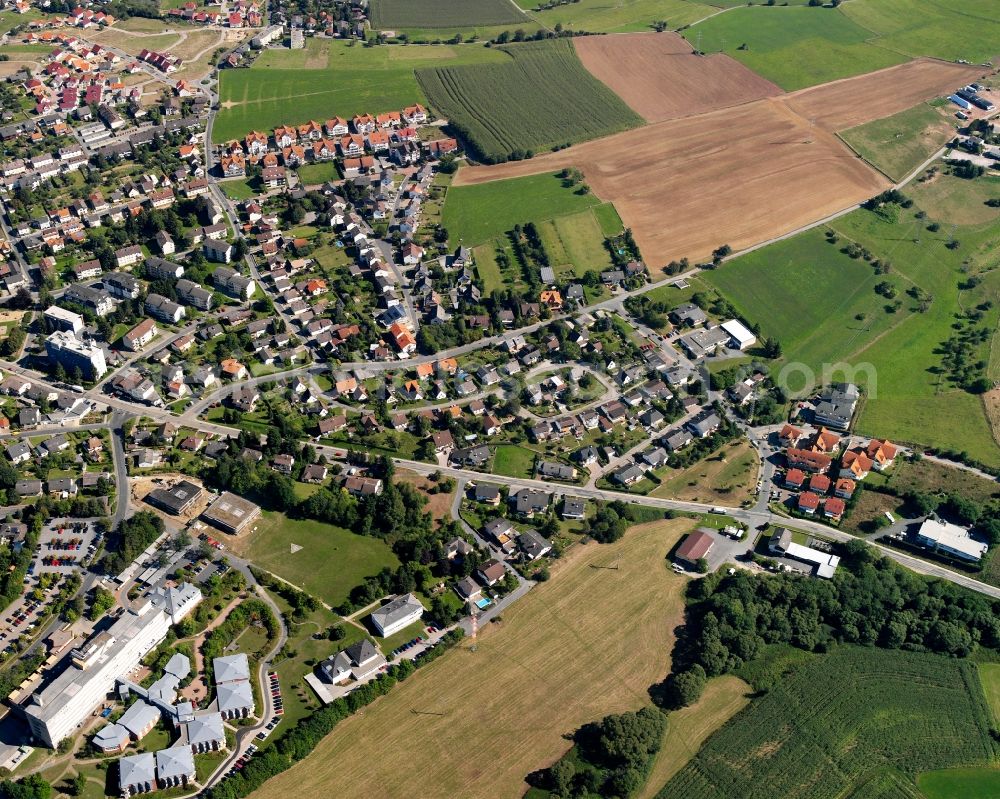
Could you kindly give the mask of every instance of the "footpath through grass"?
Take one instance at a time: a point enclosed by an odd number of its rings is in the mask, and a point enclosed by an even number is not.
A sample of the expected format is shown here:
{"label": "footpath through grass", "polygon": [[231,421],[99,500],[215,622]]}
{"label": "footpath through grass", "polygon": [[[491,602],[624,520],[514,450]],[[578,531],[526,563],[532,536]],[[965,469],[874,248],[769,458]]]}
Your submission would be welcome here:
{"label": "footpath through grass", "polygon": [[[481,629],[475,652],[466,644],[394,688],[389,694],[337,727],[307,759],[270,781],[254,794],[255,799],[282,799],[288,795],[406,796],[415,792],[425,799],[460,797],[471,799],[517,796],[525,792],[524,775],[553,762],[569,748],[563,733],[593,719],[649,705],[648,687],[666,676],[675,626],[682,622],[684,581],[668,569],[663,557],[692,522],[672,519],[633,528],[611,549],[594,544],[575,546],[567,557],[553,566],[552,580],[540,584],[502,614],[502,622]],[[487,757],[503,739],[503,756]],[[617,569],[599,568],[613,561]]]}
{"label": "footpath through grass", "polygon": [[341,528],[313,520],[293,520],[281,513],[265,512],[253,531],[245,537],[234,539],[230,545],[234,552],[310,593],[332,606],[339,605],[347,596],[350,590],[362,582],[365,577],[376,574],[384,567],[397,568],[399,561],[386,544],[378,538],[362,536]]}

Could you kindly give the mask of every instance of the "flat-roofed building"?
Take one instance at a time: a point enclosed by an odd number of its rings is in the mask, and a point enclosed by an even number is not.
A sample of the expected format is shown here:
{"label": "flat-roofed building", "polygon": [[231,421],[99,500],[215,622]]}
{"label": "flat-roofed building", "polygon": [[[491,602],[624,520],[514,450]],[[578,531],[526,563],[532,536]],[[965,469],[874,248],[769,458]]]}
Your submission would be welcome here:
{"label": "flat-roofed building", "polygon": [[968,530],[957,525],[942,521],[935,517],[931,516],[922,522],[916,534],[917,541],[922,545],[937,551],[971,562],[978,562],[988,550],[988,545],[971,537]]}
{"label": "flat-roofed building", "polygon": [[145,501],[173,515],[180,515],[188,511],[196,503],[203,493],[203,488],[187,480],[183,480],[168,489],[160,488],[155,489],[146,496]]}
{"label": "flat-roofed building", "polygon": [[45,310],[44,315],[51,328],[76,334],[80,334],[85,329],[85,322],[82,316],[57,306],[51,306]]}
{"label": "flat-roofed building", "polygon": [[[76,731],[114,688],[117,679],[133,670],[147,654],[161,642],[174,622],[154,600],[146,600],[125,611],[106,629],[94,635],[67,655],[59,665],[57,674],[32,695],[29,703],[24,706],[24,712],[33,736],[44,745],[53,748]],[[201,596],[197,588],[191,586],[183,590],[200,600]],[[195,601],[185,604],[185,615],[196,605]]]}
{"label": "flat-roofed building", "polygon": [[261,511],[260,507],[249,501],[230,492],[224,492],[202,513],[202,518],[214,526],[228,533],[235,535],[239,534],[250,524],[260,517]]}

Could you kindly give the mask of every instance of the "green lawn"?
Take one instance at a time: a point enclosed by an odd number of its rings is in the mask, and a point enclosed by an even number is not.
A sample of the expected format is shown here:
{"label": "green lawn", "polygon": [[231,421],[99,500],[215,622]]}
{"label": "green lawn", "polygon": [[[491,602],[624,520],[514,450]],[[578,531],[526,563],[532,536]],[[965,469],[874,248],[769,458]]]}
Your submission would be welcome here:
{"label": "green lawn", "polygon": [[[703,280],[716,287],[749,320],[760,324],[763,335],[778,337],[786,361],[803,364],[817,376],[825,365],[848,359],[899,321],[906,313],[886,314],[882,307],[886,301],[874,293],[873,287],[880,279],[866,262],[852,259],[840,251],[844,243],[828,244],[821,230],[815,230],[753,252],[728,263],[720,269],[704,273]],[[858,320],[857,314],[865,314],[864,319]]]}
{"label": "green lawn", "polygon": [[479,245],[510,230],[516,225],[531,221],[535,223],[578,212],[603,204],[593,193],[578,194],[576,188],[564,186],[561,178],[553,173],[504,180],[469,186],[454,186],[448,189],[443,214],[443,224],[448,229],[451,241],[456,242],[460,240],[467,246]]}
{"label": "green lawn", "polygon": [[917,784],[926,799],[992,799],[1000,794],[1000,769],[992,768],[960,768],[934,771],[918,775]]}
{"label": "green lawn", "polygon": [[923,103],[903,112],[844,131],[840,135],[853,149],[895,181],[900,181],[918,167],[948,141],[955,131],[954,119],[949,116],[946,109],[935,108],[928,104]]}
{"label": "green lawn", "polygon": [[239,138],[254,129],[266,131],[283,124],[299,124],[314,119],[320,122],[333,116],[349,117],[359,113],[380,113],[427,101],[414,76],[414,69],[431,65],[454,65],[505,62],[510,58],[501,52],[478,45],[365,47],[342,41],[310,40],[308,49],[295,51],[279,49],[265,51],[251,69],[225,70],[220,73],[220,93],[223,107],[216,120],[213,133],[216,142]]}
{"label": "green lawn", "polygon": [[725,52],[787,91],[873,71],[907,61],[907,56],[870,43],[871,33],[839,9],[805,7],[757,6],[735,9],[715,16],[684,31],[682,35],[705,52]]}
{"label": "green lawn", "polygon": [[496,447],[493,466],[493,473],[514,477],[528,478],[533,476],[533,466],[536,453],[524,447],[516,445],[501,444]]}
{"label": "green lawn", "polygon": [[[36,8],[30,8],[27,12],[22,14],[12,11],[8,11],[0,12],[0,34],[5,34],[15,27],[21,26],[25,26],[32,21],[40,18],[43,16]],[[5,53],[8,48],[4,47]],[[48,51],[51,51],[51,46]]]}
{"label": "green lawn", "polygon": [[304,185],[316,185],[331,181],[339,180],[339,175],[336,166],[333,162],[317,163],[300,166],[297,172],[300,182]]}
{"label": "green lawn", "polygon": [[994,719],[994,725],[1000,720],[1000,663],[978,663],[977,667],[986,700]]}
{"label": "green lawn", "polygon": [[[255,531],[246,540],[233,547],[237,554],[244,555],[260,567],[279,576],[332,605],[339,605],[351,590],[367,576],[376,574],[384,567],[396,568],[400,562],[381,539],[361,536],[341,528],[311,520],[293,520],[279,513],[265,512]],[[292,553],[293,546],[302,548]]]}
{"label": "green lawn", "polygon": [[380,648],[384,655],[389,658],[394,649],[423,634],[426,623],[422,620],[418,620],[399,631],[385,638],[376,638]]}
{"label": "green lawn", "polygon": [[220,185],[225,195],[232,200],[241,201],[255,197],[262,189],[259,181],[256,178],[248,180],[231,180],[220,182]]}
{"label": "green lawn", "polygon": [[484,285],[485,295],[487,296],[496,290],[500,290],[503,286],[502,274],[496,259],[496,251],[493,241],[477,247],[473,251],[478,274]]}

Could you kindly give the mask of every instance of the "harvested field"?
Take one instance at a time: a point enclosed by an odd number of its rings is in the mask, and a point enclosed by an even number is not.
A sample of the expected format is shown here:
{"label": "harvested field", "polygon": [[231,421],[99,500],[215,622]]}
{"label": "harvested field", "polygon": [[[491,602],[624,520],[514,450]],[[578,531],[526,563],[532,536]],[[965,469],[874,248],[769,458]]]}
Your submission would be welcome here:
{"label": "harvested field", "polygon": [[[831,134],[810,125],[778,99],[767,99],[731,109],[651,125],[525,161],[460,170],[453,185],[469,185],[576,166],[583,171],[588,183],[600,199],[613,202],[625,225],[631,228],[642,253],[653,271],[674,258],[703,259],[723,243],[739,250],[787,233],[857,203],[885,189],[889,183],[860,160]],[[709,131],[740,131],[731,139]]]}
{"label": "harvested field", "polygon": [[[483,628],[474,653],[466,643],[395,687],[389,694],[342,723],[304,761],[264,784],[252,797],[264,799],[295,793],[303,796],[452,797],[471,799],[522,796],[525,774],[556,761],[571,745],[562,735],[583,723],[649,704],[648,688],[668,672],[674,627],[682,621],[684,580],[671,573],[663,558],[691,522],[672,519],[631,528],[617,544],[577,546],[554,566],[551,580],[541,584],[503,613],[503,622]],[[495,749],[502,740],[502,757]]]}
{"label": "harvested field", "polygon": [[783,90],[725,54],[695,56],[690,44],[675,33],[638,33],[625,35],[581,37],[573,40],[578,56],[585,67],[623,99],[631,108],[651,123],[699,114],[781,94]]}
{"label": "harvested field", "polygon": [[935,96],[951,93],[957,87],[985,74],[982,66],[956,64],[924,58],[862,76],[835,81],[793,93],[786,98],[789,107],[812,123],[831,131],[837,132],[901,112]]}

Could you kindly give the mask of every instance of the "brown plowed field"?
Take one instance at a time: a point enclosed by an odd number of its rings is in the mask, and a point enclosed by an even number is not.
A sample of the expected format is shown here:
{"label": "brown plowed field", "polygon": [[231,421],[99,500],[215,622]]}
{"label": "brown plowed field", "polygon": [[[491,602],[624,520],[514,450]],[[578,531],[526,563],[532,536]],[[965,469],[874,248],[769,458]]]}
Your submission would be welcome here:
{"label": "brown plowed field", "polygon": [[523,161],[488,167],[462,168],[455,184],[468,184],[558,170],[568,166],[580,167],[597,196],[613,202],[625,224],[629,226],[655,275],[658,267],[684,256],[700,261],[724,243],[738,250],[791,231],[870,197],[889,185],[829,132],[811,126],[777,99],[769,99],[726,110],[656,124]]}
{"label": "brown plowed field", "polygon": [[806,89],[787,95],[785,101],[794,111],[813,123],[831,131],[837,132],[898,113],[936,96],[948,94],[989,72],[980,66],[955,64],[931,59],[917,59],[910,62],[865,75],[841,80]]}
{"label": "brown plowed field", "polygon": [[[888,116],[949,91],[983,74],[983,68],[923,59],[896,67],[778,97],[770,97],[729,108],[657,123],[527,160],[488,167],[462,168],[456,176],[456,186],[579,167],[599,198],[613,202],[624,223],[630,227],[655,276],[660,265],[684,257],[702,260],[723,243],[739,250],[784,235],[862,201],[888,187],[888,181],[853,154],[833,132]],[[602,40],[632,40],[624,36],[588,37],[600,45]],[[664,60],[673,59],[668,36]]]}
{"label": "brown plowed field", "polygon": [[623,99],[631,108],[650,122],[686,117],[782,94],[780,88],[727,55],[695,56],[691,47],[681,36],[673,33],[639,33],[633,34],[580,37],[573,40],[577,54],[585,67]]}

